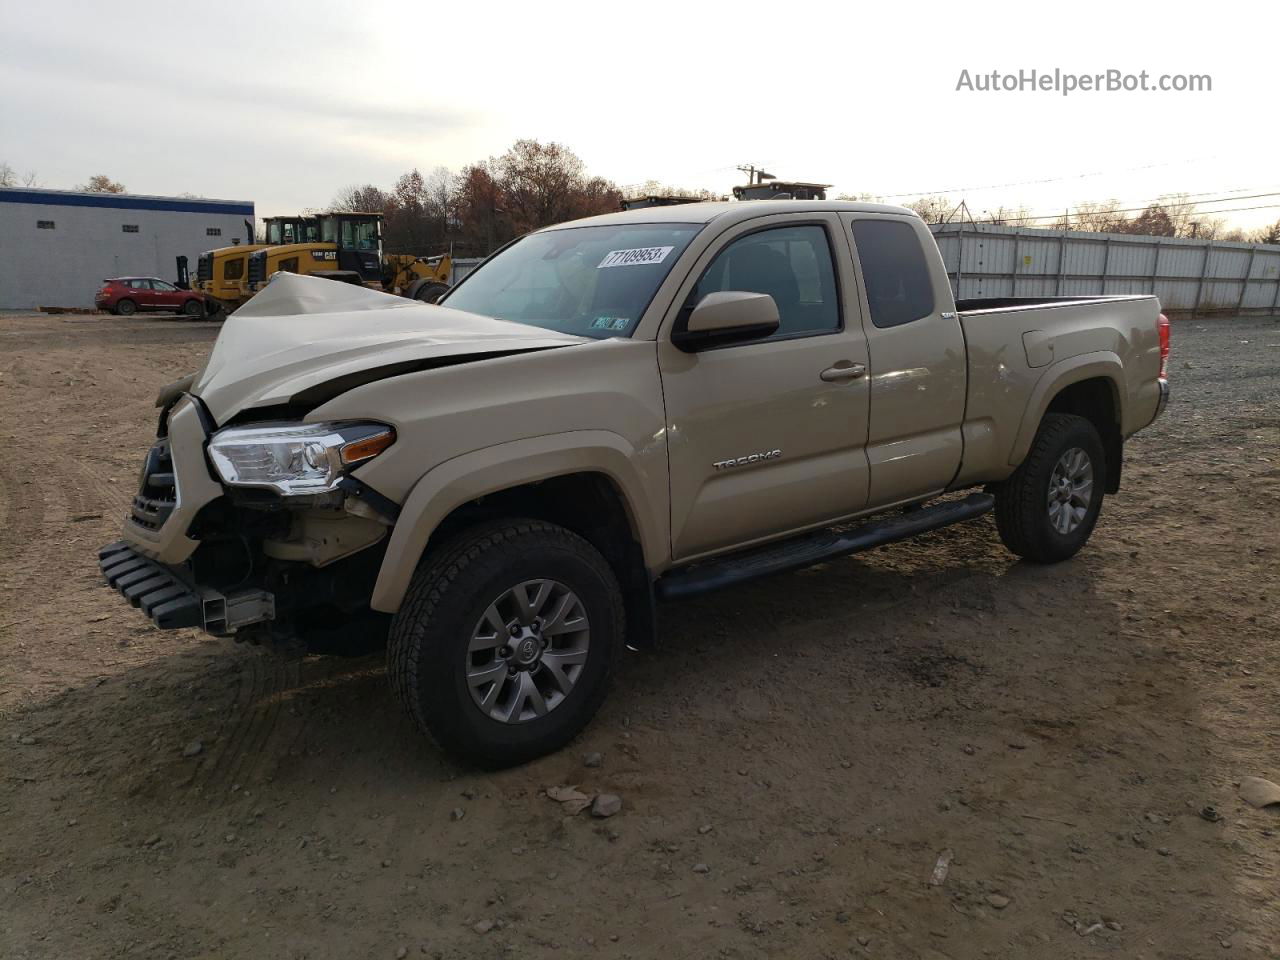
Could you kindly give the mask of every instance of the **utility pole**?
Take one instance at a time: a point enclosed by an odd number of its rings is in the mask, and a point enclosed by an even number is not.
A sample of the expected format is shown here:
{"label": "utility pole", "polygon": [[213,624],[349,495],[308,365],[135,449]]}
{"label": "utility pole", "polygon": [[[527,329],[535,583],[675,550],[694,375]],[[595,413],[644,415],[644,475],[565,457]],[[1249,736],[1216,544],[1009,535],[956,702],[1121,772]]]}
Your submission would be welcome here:
{"label": "utility pole", "polygon": [[740,171],[748,174],[748,184],[754,184],[762,183],[767,179],[774,179],[773,175],[768,173],[752,164],[740,165],[735,168]]}

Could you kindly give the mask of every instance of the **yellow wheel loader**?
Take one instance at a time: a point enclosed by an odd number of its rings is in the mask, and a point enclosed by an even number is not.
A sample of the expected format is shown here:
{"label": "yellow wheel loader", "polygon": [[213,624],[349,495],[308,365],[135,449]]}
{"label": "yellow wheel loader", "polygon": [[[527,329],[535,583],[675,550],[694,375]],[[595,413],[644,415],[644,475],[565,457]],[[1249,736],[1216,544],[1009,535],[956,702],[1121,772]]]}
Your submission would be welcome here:
{"label": "yellow wheel loader", "polygon": [[319,225],[315,218],[298,216],[290,217],[281,216],[264,219],[265,243],[238,243],[206,252],[200,255],[193,287],[214,300],[224,312],[230,312],[248,299],[248,260],[253,253],[266,247],[310,241],[318,239]]}
{"label": "yellow wheel loader", "polygon": [[432,302],[448,288],[453,263],[449,255],[427,258],[410,255],[383,255],[381,232],[382,215],[378,213],[344,212],[322,214],[315,217],[319,236],[300,242],[261,246],[248,254],[245,285],[246,299],[261,290],[276,272],[286,272],[314,276],[373,287],[413,299]]}

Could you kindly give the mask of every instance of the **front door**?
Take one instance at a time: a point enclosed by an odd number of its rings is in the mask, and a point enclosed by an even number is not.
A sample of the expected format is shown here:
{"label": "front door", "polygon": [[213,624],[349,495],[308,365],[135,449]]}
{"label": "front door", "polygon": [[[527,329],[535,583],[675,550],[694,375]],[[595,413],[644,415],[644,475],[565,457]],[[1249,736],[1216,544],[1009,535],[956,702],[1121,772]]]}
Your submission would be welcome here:
{"label": "front door", "polygon": [[176,286],[165,281],[152,279],[151,283],[154,291],[153,305],[161,309],[179,309],[184,298]]}
{"label": "front door", "polygon": [[666,408],[671,492],[672,558],[683,560],[846,517],[862,509],[867,501],[868,471],[865,449],[868,422],[867,347],[856,298],[849,250],[838,217],[819,214],[807,223],[767,215],[730,229],[702,255],[675,300],[687,309],[711,291],[736,290],[771,294],[780,312],[780,329],[768,338],[686,354],[669,341],[676,312],[666,318],[657,345]]}
{"label": "front door", "polygon": [[127,281],[130,290],[128,297],[134,300],[138,307],[142,309],[149,309],[155,307],[155,295],[149,279],[141,278],[135,278]]}

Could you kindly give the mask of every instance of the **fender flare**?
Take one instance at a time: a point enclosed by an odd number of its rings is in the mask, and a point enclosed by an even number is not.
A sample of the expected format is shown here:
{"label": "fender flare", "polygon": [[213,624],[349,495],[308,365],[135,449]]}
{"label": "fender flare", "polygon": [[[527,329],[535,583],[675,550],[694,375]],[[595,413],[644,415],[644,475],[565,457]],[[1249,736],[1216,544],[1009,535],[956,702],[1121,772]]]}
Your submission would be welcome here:
{"label": "fender flare", "polygon": [[1119,356],[1112,351],[1098,351],[1064,359],[1047,367],[1032,389],[1010,452],[1008,463],[1016,468],[1028,454],[1040,424],[1053,398],[1063,389],[1081,381],[1103,378],[1111,383],[1117,411],[1122,413],[1122,399],[1118,385],[1123,382],[1124,368]]}
{"label": "fender flare", "polygon": [[618,489],[629,521],[641,546],[647,568],[654,569],[664,551],[661,538],[636,460],[636,450],[620,435],[606,431],[574,431],[519,440],[491,446],[448,460],[424,474],[406,496],[390,538],[370,600],[373,609],[393,614],[400,607],[414,572],[433,532],[452,511],[476,498],[542,480],[578,473],[601,473]]}

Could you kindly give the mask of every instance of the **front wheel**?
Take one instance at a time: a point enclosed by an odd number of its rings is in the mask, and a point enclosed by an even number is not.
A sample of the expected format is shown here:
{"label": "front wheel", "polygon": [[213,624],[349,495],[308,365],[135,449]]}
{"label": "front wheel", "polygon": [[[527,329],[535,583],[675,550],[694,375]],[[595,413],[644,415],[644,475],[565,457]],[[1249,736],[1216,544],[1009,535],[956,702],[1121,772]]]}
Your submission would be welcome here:
{"label": "front wheel", "polygon": [[1076,415],[1046,414],[1026,458],[1010,478],[996,486],[995,513],[998,531],[1005,546],[1017,555],[1036,563],[1052,563],[1068,559],[1081,549],[1090,537],[1101,509],[1106,480],[1106,462],[1101,440],[1093,423]]}
{"label": "front wheel", "polygon": [[413,294],[413,298],[419,301],[433,304],[445,293],[449,290],[448,285],[440,283],[424,283],[415,290]]}
{"label": "front wheel", "polygon": [[523,763],[564,746],[591,720],[602,702],[624,635],[623,601],[618,583],[606,561],[591,544],[568,530],[542,521],[509,519],[477,525],[428,555],[418,567],[404,602],[393,621],[388,646],[388,671],[393,689],[419,727],[456,758],[490,768]]}

